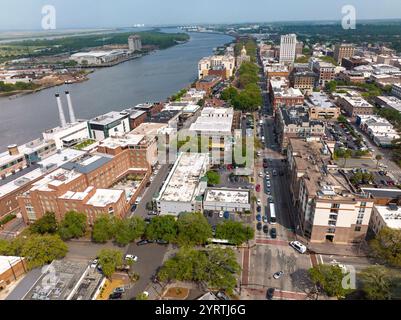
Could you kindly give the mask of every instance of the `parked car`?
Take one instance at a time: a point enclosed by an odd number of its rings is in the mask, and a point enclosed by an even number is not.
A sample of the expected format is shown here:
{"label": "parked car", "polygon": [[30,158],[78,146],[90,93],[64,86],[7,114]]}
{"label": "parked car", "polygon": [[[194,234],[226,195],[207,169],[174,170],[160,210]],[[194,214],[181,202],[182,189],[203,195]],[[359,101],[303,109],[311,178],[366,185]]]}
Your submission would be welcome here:
{"label": "parked car", "polygon": [[259,205],[261,205],[261,200],[259,199],[257,199],[257,205],[261,206]]}
{"label": "parked car", "polygon": [[269,288],[266,293],[266,296],[267,300],[272,300],[274,296],[275,290],[275,288]]}
{"label": "parked car", "polygon": [[269,196],[268,202],[270,203],[274,203],[274,201],[273,197]]}
{"label": "parked car", "polygon": [[122,293],[120,292],[114,292],[109,295],[109,300],[114,300],[123,298],[122,297]]}
{"label": "parked car", "polygon": [[231,300],[224,292],[220,291],[215,295],[221,300]]}
{"label": "parked car", "polygon": [[125,292],[125,288],[123,287],[119,287],[114,289],[113,293],[124,293]]}
{"label": "parked car", "polygon": [[138,247],[139,246],[146,245],[152,243],[148,240],[146,239],[142,239],[144,240],[141,240],[136,243]]}
{"label": "parked car", "polygon": [[268,223],[268,218],[265,214],[263,217],[263,221],[264,223]]}
{"label": "parked car", "polygon": [[275,170],[273,170],[272,174],[273,172],[273,176],[277,176],[277,171]]}
{"label": "parked car", "polygon": [[298,241],[292,241],[291,243],[290,241],[290,246],[294,248],[297,251],[302,254],[304,254],[307,250],[306,246],[301,243]]}
{"label": "parked car", "polygon": [[268,227],[269,226],[265,225],[263,227],[263,232],[266,234],[268,234]]}
{"label": "parked car", "polygon": [[260,231],[262,230],[263,226],[261,222],[258,222],[257,225],[257,230]]}
{"label": "parked car", "polygon": [[167,245],[169,242],[162,239],[158,239],[157,241],[156,239],[156,243],[162,245]]}
{"label": "parked car", "polygon": [[276,228],[272,228],[270,232],[271,238],[275,239],[276,237],[277,239],[277,233]]}
{"label": "parked car", "polygon": [[260,213],[261,211],[261,206],[257,206],[257,212]]}
{"label": "parked car", "polygon": [[96,268],[99,262],[98,259],[94,259],[91,263],[90,267],[92,268]]}
{"label": "parked car", "polygon": [[274,273],[273,277],[274,279],[278,279],[282,277],[284,274],[284,272],[283,271],[279,271],[279,272]]}
{"label": "parked car", "polygon": [[271,183],[270,180],[267,180],[266,182],[266,186],[269,187],[271,187]]}
{"label": "parked car", "polygon": [[130,254],[126,254],[128,255],[125,255],[125,260],[130,260],[135,262],[138,261],[138,257],[134,255]]}
{"label": "parked car", "polygon": [[264,177],[264,173],[262,172],[263,171],[259,172],[259,177],[263,178]]}
{"label": "parked car", "polygon": [[262,220],[262,218],[260,214],[256,215],[256,220],[259,222],[263,221]]}
{"label": "parked car", "polygon": [[219,216],[219,218],[223,218],[224,216],[224,212],[222,211],[220,211]]}
{"label": "parked car", "polygon": [[256,192],[260,192],[261,188],[261,186],[259,183],[258,186],[257,184],[255,188]]}

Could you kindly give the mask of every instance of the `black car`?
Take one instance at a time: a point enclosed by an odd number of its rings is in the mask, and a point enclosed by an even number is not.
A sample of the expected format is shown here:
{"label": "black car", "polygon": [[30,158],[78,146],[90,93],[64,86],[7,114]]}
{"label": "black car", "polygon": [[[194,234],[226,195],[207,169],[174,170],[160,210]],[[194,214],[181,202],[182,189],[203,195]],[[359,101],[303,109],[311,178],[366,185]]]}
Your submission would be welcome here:
{"label": "black car", "polygon": [[267,234],[268,234],[268,227],[269,226],[265,225],[263,227],[263,232]]}
{"label": "black car", "polygon": [[275,239],[276,237],[277,239],[277,233],[276,228],[272,228],[270,232],[271,238]]}
{"label": "black car", "polygon": [[269,288],[267,291],[266,296],[267,300],[272,300],[274,296],[275,290],[275,288]]}
{"label": "black car", "polygon": [[122,297],[122,292],[114,292],[109,295],[109,300],[114,300],[123,298]]}
{"label": "black car", "polygon": [[257,226],[257,230],[260,231],[262,230],[262,226],[263,227],[261,222],[258,222]]}
{"label": "black car", "polygon": [[152,242],[146,239],[142,239],[144,240],[141,240],[136,243],[138,247],[139,246],[146,245],[152,243]]}
{"label": "black car", "polygon": [[224,292],[220,291],[215,295],[221,300],[231,300]]}
{"label": "black car", "polygon": [[169,242],[162,239],[158,239],[157,241],[156,239],[156,243],[161,245],[165,245],[169,244]]}
{"label": "black car", "polygon": [[261,206],[258,205],[257,208],[257,212],[260,213],[261,211]]}

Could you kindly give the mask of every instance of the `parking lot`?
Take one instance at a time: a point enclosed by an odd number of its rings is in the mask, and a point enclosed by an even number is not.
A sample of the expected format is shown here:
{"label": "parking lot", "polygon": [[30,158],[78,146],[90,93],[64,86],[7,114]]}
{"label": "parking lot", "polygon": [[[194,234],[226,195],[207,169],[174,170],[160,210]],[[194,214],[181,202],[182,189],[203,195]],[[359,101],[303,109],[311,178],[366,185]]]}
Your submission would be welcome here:
{"label": "parking lot", "polygon": [[[287,245],[267,244],[265,245],[258,245],[251,249],[249,281],[249,286],[261,289],[273,288],[284,291],[295,292],[302,292],[311,288],[312,284],[307,273],[308,269],[312,267],[310,256],[306,254],[300,254]],[[283,271],[284,275],[279,279],[274,279],[273,274],[279,271]]]}

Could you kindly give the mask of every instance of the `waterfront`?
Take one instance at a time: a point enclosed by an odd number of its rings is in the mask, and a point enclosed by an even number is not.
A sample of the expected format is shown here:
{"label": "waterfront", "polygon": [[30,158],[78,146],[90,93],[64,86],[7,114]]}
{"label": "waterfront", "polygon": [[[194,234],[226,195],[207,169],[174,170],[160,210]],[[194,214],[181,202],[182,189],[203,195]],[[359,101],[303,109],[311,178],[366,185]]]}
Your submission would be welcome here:
{"label": "waterfront", "polygon": [[[205,33],[190,33],[191,39],[186,43],[178,45],[168,49],[154,52],[149,55],[109,68],[98,70],[89,76],[89,81],[80,83],[55,87],[14,99],[0,98],[0,107],[2,115],[0,119],[0,151],[5,149],[7,145],[15,143],[22,144],[40,136],[44,130],[57,126],[59,122],[56,102],[54,96],[57,92],[62,93],[66,90],[70,90],[77,118],[87,119],[107,112],[111,110],[121,110],[142,102],[163,100],[193,82],[197,76],[197,63],[200,58],[212,54],[213,48],[231,42],[233,38],[225,35]],[[67,102],[63,99],[64,109],[67,115]]]}

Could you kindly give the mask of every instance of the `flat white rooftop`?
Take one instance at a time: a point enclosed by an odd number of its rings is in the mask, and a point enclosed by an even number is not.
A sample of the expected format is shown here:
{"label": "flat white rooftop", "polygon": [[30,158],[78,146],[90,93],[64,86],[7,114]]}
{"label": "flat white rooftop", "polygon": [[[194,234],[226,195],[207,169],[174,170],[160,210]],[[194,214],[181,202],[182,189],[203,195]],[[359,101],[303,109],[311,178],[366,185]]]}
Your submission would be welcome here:
{"label": "flat white rooftop", "polygon": [[161,129],[169,127],[168,126],[168,125],[164,123],[143,123],[129,133],[131,134],[138,135],[143,135],[147,136],[152,135],[157,135]]}
{"label": "flat white rooftop", "polygon": [[0,256],[0,275],[7,271],[8,270],[13,266],[14,266],[22,260],[24,259],[24,258],[13,256]]}
{"label": "flat white rooftop", "polygon": [[228,189],[208,189],[206,195],[204,202],[214,202],[231,203],[248,204],[249,202],[249,191],[234,190]]}
{"label": "flat white rooftop", "polygon": [[401,229],[401,207],[398,207],[397,210],[390,210],[390,208],[386,206],[375,206],[375,207],[377,211],[384,221],[389,228],[397,229]]}
{"label": "flat white rooftop", "polygon": [[65,170],[65,169],[60,168],[47,175],[42,179],[34,183],[32,188],[31,189],[32,191],[36,190],[45,191],[52,191],[51,186],[58,187],[64,184],[66,184],[76,179],[82,175],[81,173],[78,173],[74,171]]}
{"label": "flat white rooftop", "polygon": [[195,131],[217,133],[221,133],[230,134],[232,130],[233,116],[234,112],[232,108],[211,108],[203,108],[201,115],[197,119],[190,127],[189,131]]}
{"label": "flat white rooftop", "polygon": [[175,163],[172,170],[169,175],[166,182],[162,187],[160,199],[161,201],[184,202],[188,202],[192,201],[199,183],[202,174],[205,169],[209,159],[209,155],[204,153],[181,153]]}
{"label": "flat white rooftop", "polygon": [[99,143],[101,144],[99,145],[112,149],[114,149],[119,147],[134,146],[138,145],[143,140],[145,136],[141,135],[128,134],[120,138],[112,137],[107,138]]}
{"label": "flat white rooftop", "polygon": [[105,114],[97,117],[90,120],[90,124],[107,125],[119,120],[121,120],[127,117],[128,117],[128,113],[124,112],[111,111],[111,112]]}
{"label": "flat white rooftop", "polygon": [[111,204],[116,203],[124,193],[124,191],[122,190],[106,189],[97,189],[95,194],[88,200],[87,204],[90,205],[97,207],[104,207]]}

